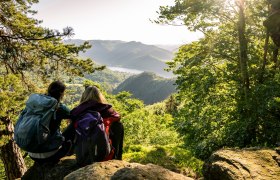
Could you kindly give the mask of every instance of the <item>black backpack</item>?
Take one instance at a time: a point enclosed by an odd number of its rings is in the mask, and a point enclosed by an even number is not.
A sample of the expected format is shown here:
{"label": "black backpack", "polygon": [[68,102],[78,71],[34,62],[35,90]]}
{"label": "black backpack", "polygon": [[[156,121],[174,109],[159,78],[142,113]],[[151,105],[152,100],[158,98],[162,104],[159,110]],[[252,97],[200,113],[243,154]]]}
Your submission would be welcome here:
{"label": "black backpack", "polygon": [[75,118],[75,125],[76,135],[75,152],[76,156],[77,164],[84,166],[96,162],[104,161],[111,154],[112,150],[109,139],[108,135],[106,133],[102,118],[99,112],[95,111],[87,111]]}

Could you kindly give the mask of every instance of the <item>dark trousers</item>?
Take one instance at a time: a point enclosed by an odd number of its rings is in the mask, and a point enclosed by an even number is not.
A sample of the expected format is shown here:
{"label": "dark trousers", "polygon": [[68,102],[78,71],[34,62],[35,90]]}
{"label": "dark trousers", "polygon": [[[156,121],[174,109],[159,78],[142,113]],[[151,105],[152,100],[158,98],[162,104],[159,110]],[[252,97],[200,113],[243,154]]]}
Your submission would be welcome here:
{"label": "dark trousers", "polygon": [[73,147],[73,143],[75,136],[75,131],[73,123],[70,123],[67,128],[66,128],[62,134],[64,136],[65,140],[62,144],[62,146],[55,154],[50,157],[42,159],[34,158],[31,157],[34,161],[40,164],[49,163],[58,163],[61,158],[67,155],[68,151],[69,153]]}
{"label": "dark trousers", "polygon": [[118,121],[119,122],[113,122],[110,127],[110,138],[112,141],[112,145],[115,149],[115,152],[114,159],[122,160],[123,146],[124,132],[124,128],[122,122]]}

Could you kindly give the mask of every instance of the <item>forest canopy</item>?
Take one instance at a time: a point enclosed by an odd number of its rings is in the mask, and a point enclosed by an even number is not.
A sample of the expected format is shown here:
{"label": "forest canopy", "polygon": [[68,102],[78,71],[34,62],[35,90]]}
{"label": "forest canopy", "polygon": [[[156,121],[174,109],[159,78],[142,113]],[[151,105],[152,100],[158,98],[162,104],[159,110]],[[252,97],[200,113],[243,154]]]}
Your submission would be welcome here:
{"label": "forest canopy", "polygon": [[160,15],[156,23],[180,24],[184,25],[190,30],[204,32],[204,39],[181,46],[174,60],[169,62],[169,67],[178,77],[176,82],[178,86],[179,92],[177,97],[180,103],[180,107],[175,117],[177,125],[185,139],[185,143],[193,149],[197,156],[203,159],[207,158],[213,151],[223,147],[273,146],[279,144],[280,140],[279,105],[280,101],[279,64],[278,46],[270,39],[271,34],[262,24],[274,10],[270,3],[279,1],[239,0],[214,0],[206,1],[184,0],[176,0],[174,6],[168,6],[160,7]]}

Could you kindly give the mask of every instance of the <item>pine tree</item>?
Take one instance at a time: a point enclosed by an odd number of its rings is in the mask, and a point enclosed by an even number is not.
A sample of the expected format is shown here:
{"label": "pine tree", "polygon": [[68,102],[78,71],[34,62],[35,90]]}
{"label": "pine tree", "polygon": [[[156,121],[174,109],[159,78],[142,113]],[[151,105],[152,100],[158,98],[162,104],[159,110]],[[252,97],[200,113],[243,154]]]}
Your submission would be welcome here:
{"label": "pine tree", "polygon": [[35,90],[38,84],[42,84],[53,78],[59,78],[62,74],[71,75],[77,75],[81,76],[86,72],[92,72],[103,69],[105,67],[96,67],[91,59],[80,59],[78,53],[87,49],[91,46],[86,42],[80,46],[76,46],[72,44],[64,44],[62,40],[66,37],[73,35],[73,28],[67,27],[61,32],[40,26],[41,21],[37,20],[31,17],[37,12],[31,10],[31,5],[38,2],[38,0],[4,0],[0,2],[0,86],[0,105],[0,156],[4,164],[6,175],[8,179],[13,179],[21,177],[26,170],[25,164],[19,149],[13,141],[13,124],[22,109],[24,101],[29,93]]}

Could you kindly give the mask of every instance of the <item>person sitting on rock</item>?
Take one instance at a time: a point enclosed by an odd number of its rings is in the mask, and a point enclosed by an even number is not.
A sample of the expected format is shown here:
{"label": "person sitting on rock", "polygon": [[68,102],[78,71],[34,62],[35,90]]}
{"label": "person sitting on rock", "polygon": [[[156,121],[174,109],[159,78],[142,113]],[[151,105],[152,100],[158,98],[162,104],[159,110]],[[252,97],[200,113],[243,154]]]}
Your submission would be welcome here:
{"label": "person sitting on rock", "polygon": [[58,163],[61,158],[65,156],[70,152],[75,135],[75,130],[72,123],[69,124],[65,131],[61,134],[60,127],[62,119],[70,119],[70,109],[60,102],[64,96],[64,92],[66,88],[65,84],[60,81],[53,81],[49,86],[47,92],[47,96],[54,97],[57,101],[57,106],[55,114],[55,117],[52,118],[49,125],[50,135],[49,140],[42,144],[41,144],[39,148],[41,152],[28,152],[28,155],[36,162],[40,164],[45,163]]}
{"label": "person sitting on rock", "polygon": [[[97,87],[93,86],[88,86],[83,93],[79,105],[71,111],[71,116],[74,120],[84,115],[88,112],[97,112],[101,115],[103,122],[105,126],[105,130],[107,135],[109,134],[109,138],[111,142],[111,144],[114,150],[114,154],[113,157],[109,157],[112,159],[116,159],[121,160],[122,158],[123,144],[124,132],[124,128],[122,122],[120,121],[120,117],[119,113],[114,110],[110,104],[107,104],[107,101],[103,95]],[[101,159],[97,161],[110,160],[105,158],[105,159],[101,160]],[[76,156],[79,155],[76,152]]]}

